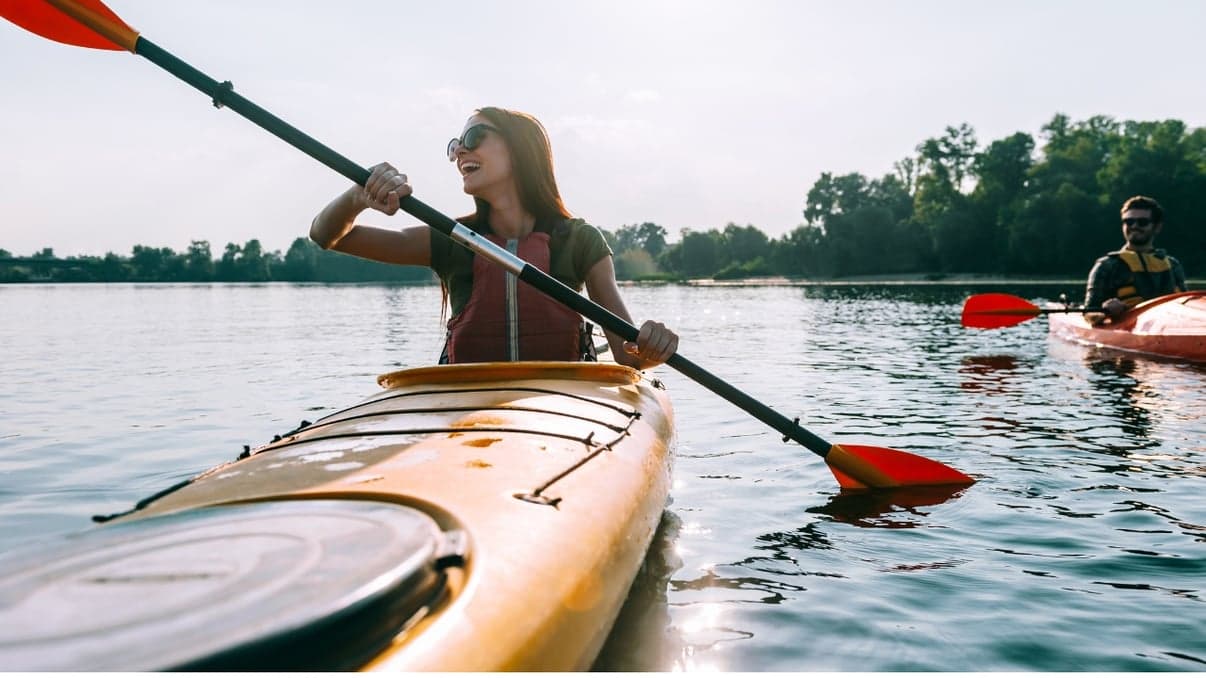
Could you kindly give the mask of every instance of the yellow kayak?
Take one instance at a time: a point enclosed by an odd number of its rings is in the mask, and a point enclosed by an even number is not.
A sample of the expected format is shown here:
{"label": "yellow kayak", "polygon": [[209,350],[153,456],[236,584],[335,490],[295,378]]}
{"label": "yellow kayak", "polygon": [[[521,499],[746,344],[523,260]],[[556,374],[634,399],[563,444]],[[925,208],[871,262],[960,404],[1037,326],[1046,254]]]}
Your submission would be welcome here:
{"label": "yellow kayak", "polygon": [[0,665],[7,670],[371,670],[409,671],[588,670],[609,632],[658,525],[669,492],[673,439],[672,407],[660,384],[614,363],[527,363],[439,365],[380,376],[381,393],[302,428],[150,500],[106,525],[0,558]]}

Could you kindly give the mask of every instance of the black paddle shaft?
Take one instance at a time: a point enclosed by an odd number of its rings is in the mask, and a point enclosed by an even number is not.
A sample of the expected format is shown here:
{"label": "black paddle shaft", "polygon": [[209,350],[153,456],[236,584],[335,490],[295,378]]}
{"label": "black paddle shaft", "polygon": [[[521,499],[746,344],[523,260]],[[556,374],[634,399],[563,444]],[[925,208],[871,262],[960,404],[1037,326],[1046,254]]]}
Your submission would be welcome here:
{"label": "black paddle shaft", "polygon": [[[370,175],[369,171],[235,92],[230,82],[220,83],[140,35],[134,51],[209,96],[216,107],[227,107],[357,184],[364,186]],[[475,232],[411,196],[400,199],[400,208],[448,237],[509,270],[526,283],[628,341],[635,341],[639,332],[636,327],[568,287],[548,274],[516,257]],[[676,352],[668,361],[668,365],[732,403],[784,435],[784,440],[794,440],[824,459],[832,446],[793,421],[734,387]]]}

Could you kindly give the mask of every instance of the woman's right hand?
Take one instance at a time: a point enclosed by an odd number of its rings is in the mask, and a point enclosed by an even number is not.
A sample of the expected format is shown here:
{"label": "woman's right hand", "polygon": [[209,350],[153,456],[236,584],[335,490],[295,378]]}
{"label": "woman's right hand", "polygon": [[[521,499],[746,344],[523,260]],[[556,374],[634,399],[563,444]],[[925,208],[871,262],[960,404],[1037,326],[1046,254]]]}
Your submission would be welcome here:
{"label": "woman's right hand", "polygon": [[359,209],[371,208],[388,215],[393,215],[398,211],[400,199],[410,195],[413,191],[405,175],[388,163],[381,163],[371,168],[371,172],[363,190],[357,191],[356,204]]}

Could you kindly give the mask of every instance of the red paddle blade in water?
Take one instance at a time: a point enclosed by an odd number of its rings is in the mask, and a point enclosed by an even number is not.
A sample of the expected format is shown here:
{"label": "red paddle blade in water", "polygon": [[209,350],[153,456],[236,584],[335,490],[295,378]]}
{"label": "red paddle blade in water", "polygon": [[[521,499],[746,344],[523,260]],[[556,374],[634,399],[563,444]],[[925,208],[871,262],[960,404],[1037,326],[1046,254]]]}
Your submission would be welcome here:
{"label": "red paddle blade in water", "polygon": [[1000,293],[987,293],[971,296],[965,301],[962,311],[961,322],[964,327],[987,329],[992,329],[1017,325],[1040,314],[1040,308],[1021,297]]}
{"label": "red paddle blade in water", "polygon": [[976,482],[973,478],[947,465],[915,454],[893,449],[873,446],[840,444],[833,446],[824,459],[842,489],[876,489],[918,486],[956,485],[970,485]]}
{"label": "red paddle blade in water", "polygon": [[122,21],[114,12],[97,0],[0,0],[0,15],[9,21],[33,33],[57,42],[75,46],[108,50],[133,51],[133,46],[137,39],[137,33]]}

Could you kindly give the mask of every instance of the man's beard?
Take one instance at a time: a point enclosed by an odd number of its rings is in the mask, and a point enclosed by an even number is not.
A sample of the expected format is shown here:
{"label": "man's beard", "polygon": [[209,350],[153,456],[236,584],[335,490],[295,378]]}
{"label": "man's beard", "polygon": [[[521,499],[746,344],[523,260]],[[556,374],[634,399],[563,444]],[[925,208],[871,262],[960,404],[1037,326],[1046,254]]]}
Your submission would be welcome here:
{"label": "man's beard", "polygon": [[1132,232],[1127,234],[1127,243],[1133,246],[1148,246],[1152,241],[1153,234],[1149,232]]}

